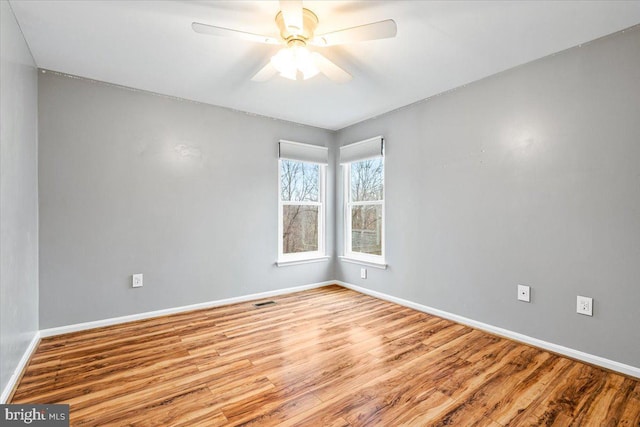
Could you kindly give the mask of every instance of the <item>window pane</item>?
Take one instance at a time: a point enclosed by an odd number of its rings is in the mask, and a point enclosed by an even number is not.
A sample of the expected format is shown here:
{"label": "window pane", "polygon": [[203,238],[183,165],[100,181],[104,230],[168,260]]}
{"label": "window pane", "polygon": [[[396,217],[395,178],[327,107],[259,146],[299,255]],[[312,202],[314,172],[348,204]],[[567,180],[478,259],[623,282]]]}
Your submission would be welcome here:
{"label": "window pane", "polygon": [[374,159],[351,163],[350,178],[351,176],[351,195],[352,201],[368,201],[383,200],[383,158]]}
{"label": "window pane", "polygon": [[318,201],[319,195],[319,186],[320,166],[316,164],[292,161],[288,160],[281,160],[281,201]]}
{"label": "window pane", "polygon": [[283,205],[283,254],[302,252],[318,251],[318,206]]}
{"label": "window pane", "polygon": [[366,206],[353,206],[351,210],[352,222],[351,228],[352,230],[352,252],[357,252],[376,255],[382,255],[382,205],[368,205]]}

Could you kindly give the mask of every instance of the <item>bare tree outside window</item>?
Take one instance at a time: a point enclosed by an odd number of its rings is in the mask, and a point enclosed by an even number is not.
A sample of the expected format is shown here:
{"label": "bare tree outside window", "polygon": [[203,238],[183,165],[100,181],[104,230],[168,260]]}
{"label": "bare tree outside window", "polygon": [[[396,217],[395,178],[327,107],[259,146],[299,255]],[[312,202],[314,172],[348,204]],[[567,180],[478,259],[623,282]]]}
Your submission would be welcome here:
{"label": "bare tree outside window", "polygon": [[280,160],[280,195],[282,206],[282,248],[283,254],[319,251],[319,222],[321,205],[320,196],[320,165],[288,160]]}
{"label": "bare tree outside window", "polygon": [[319,191],[319,171],[320,165],[287,160],[281,160],[281,201],[318,201]]}
{"label": "bare tree outside window", "polygon": [[351,163],[351,196],[352,202],[365,201],[379,201],[383,199],[383,162],[381,157],[374,159]]}
{"label": "bare tree outside window", "polygon": [[349,167],[349,210],[351,222],[351,246],[350,251],[374,255],[382,255],[382,223],[384,192],[384,181],[383,158],[378,158],[351,163]]}

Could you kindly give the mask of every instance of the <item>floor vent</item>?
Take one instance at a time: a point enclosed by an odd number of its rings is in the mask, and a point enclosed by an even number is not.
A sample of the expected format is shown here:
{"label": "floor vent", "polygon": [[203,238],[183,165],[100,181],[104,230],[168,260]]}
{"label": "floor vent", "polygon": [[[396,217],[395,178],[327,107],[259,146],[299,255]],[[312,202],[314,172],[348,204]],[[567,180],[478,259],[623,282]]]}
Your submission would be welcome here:
{"label": "floor vent", "polygon": [[253,304],[255,306],[253,307],[259,308],[267,306],[275,305],[276,304],[275,301],[263,301],[265,302],[261,302]]}

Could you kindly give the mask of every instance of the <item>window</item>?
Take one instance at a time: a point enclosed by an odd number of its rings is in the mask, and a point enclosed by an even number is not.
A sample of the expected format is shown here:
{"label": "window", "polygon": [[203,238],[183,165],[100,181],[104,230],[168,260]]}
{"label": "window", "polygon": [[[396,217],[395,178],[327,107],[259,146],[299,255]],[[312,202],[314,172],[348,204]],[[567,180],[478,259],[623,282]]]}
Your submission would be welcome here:
{"label": "window", "polygon": [[[284,158],[283,154],[289,153],[291,157],[298,157],[309,158],[309,156],[295,155],[299,150],[305,150],[304,144],[286,142],[286,144],[297,144],[284,146],[285,141],[281,141],[279,167],[279,243],[278,264],[325,258],[325,184],[326,164]],[[326,148],[320,147],[308,146],[310,151],[319,148],[323,148],[326,156]],[[296,153],[292,153],[287,147],[295,147]]]}
{"label": "window", "polygon": [[[344,224],[345,258],[370,263],[384,265],[384,162],[382,147],[382,138],[378,137],[341,148],[341,159],[343,163],[344,177]],[[346,163],[343,160],[353,160]]]}

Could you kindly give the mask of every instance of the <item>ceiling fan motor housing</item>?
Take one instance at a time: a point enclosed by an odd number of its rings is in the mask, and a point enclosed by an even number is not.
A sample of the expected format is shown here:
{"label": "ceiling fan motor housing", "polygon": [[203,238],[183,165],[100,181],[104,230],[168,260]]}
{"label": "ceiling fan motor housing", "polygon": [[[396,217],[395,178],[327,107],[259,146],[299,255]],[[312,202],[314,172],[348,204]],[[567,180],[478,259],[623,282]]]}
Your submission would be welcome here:
{"label": "ceiling fan motor housing", "polygon": [[285,23],[282,11],[278,12],[275,18],[276,24],[280,30],[280,34],[283,39],[289,45],[306,45],[307,41],[313,39],[315,30],[318,24],[318,18],[310,9],[302,8],[302,18],[303,28],[299,29],[292,28],[288,28]]}

